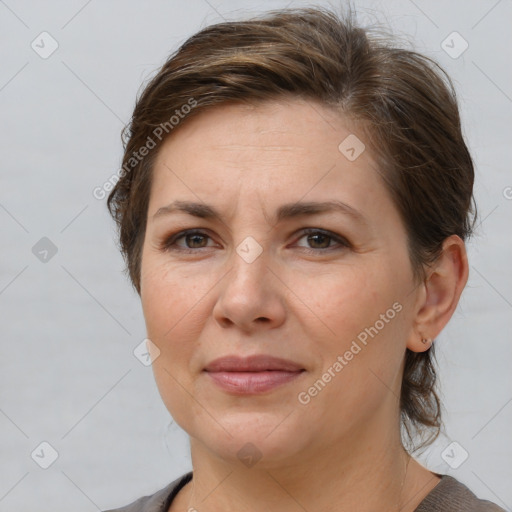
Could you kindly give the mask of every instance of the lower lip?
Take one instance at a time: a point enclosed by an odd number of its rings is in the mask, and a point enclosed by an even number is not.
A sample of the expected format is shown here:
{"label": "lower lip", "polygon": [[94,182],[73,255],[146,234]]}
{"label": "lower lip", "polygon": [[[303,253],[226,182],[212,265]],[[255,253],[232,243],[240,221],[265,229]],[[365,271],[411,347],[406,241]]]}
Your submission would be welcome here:
{"label": "lower lip", "polygon": [[224,390],[236,394],[254,394],[263,393],[272,390],[293,380],[301,375],[304,371],[297,371],[293,372],[287,371],[276,371],[248,372],[206,372],[219,387]]}

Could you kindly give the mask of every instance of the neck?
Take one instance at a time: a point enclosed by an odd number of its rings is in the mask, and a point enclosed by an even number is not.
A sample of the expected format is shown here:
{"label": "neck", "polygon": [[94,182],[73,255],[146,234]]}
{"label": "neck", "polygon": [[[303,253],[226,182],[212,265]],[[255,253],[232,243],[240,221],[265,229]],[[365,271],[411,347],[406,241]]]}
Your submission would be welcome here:
{"label": "neck", "polygon": [[193,479],[177,496],[170,510],[199,510],[203,512],[223,511],[256,512],[272,509],[288,512],[303,510],[314,510],[320,512],[331,512],[344,510],[400,512],[414,511],[417,505],[439,480],[410,457],[403,448],[399,439],[393,436],[395,430],[378,434],[361,431],[345,441],[308,455],[301,454],[295,458],[276,464],[263,464],[263,459],[249,469],[238,462],[228,462],[215,455],[196,439],[191,438],[191,450],[194,472]]}

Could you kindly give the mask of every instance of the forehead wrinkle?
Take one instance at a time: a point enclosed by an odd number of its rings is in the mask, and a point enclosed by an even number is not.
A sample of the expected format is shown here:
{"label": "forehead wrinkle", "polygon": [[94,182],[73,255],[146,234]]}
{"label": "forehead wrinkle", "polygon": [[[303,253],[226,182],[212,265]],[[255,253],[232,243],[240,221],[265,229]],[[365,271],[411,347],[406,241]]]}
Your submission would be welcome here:
{"label": "forehead wrinkle", "polygon": [[283,145],[275,144],[263,143],[261,144],[218,144],[212,145],[212,150],[233,150],[254,149],[272,151],[280,151],[278,150],[289,151],[304,150],[304,146],[300,145]]}

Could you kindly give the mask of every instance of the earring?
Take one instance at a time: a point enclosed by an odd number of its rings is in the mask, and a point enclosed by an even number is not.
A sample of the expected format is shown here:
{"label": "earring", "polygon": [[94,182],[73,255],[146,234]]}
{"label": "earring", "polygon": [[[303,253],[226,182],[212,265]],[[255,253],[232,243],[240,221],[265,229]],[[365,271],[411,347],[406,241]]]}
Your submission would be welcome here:
{"label": "earring", "polygon": [[422,338],[421,341],[424,344],[431,344],[433,340],[429,338]]}

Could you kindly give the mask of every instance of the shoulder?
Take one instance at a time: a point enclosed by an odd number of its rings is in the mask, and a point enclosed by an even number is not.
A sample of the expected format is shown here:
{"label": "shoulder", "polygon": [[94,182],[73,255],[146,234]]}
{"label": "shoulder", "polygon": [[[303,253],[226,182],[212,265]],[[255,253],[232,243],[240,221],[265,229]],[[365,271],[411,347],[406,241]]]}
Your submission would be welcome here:
{"label": "shoulder", "polygon": [[192,479],[192,472],[189,472],[173,481],[165,487],[150,495],[141,497],[129,504],[119,508],[106,510],[102,512],[167,512],[167,509],[173,498],[182,487]]}
{"label": "shoulder", "polygon": [[425,498],[416,509],[415,512],[506,512],[504,509],[489,501],[480,499],[465,485],[456,479],[448,475],[438,475],[442,477],[439,482]]}

